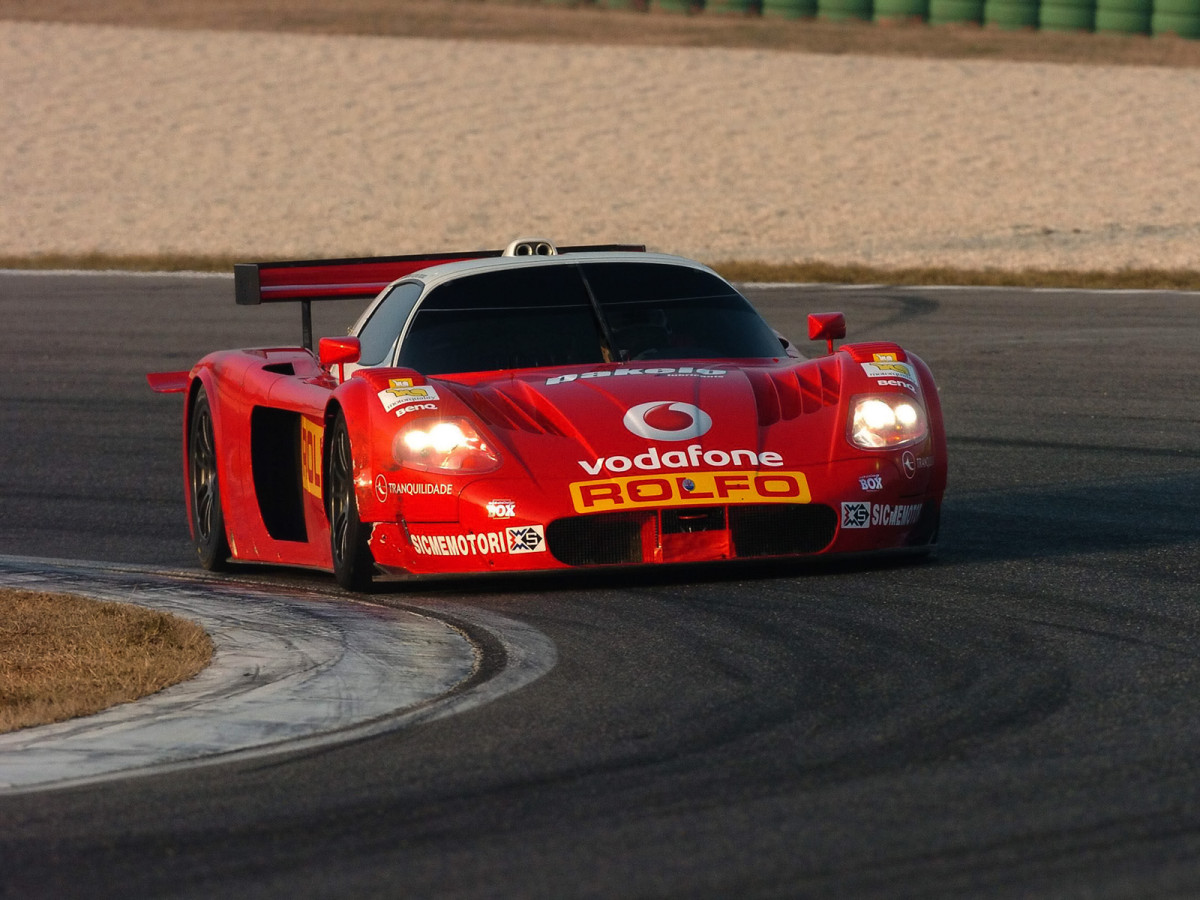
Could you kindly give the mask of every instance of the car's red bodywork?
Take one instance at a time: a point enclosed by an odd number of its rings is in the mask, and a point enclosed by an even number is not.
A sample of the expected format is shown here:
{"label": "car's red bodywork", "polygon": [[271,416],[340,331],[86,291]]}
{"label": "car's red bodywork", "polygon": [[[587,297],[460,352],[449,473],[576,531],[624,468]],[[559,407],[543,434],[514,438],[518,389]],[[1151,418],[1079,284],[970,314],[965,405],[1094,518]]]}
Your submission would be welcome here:
{"label": "car's red bodywork", "polygon": [[[947,468],[944,429],[934,379],[924,362],[893,343],[832,344],[844,331],[844,319],[828,316],[809,319],[813,336],[827,341],[831,352],[808,360],[786,356],[755,359],[661,359],[427,375],[408,367],[366,367],[341,380],[342,363],[355,361],[356,339],[325,339],[319,354],[304,348],[230,350],[207,355],[188,373],[154,375],[157,390],[185,390],[185,484],[191,476],[192,409],[201,388],[210,404],[223,525],[232,559],[334,570],[329,492],[331,427],[344,420],[353,459],[354,499],[377,573],[413,575],[567,569],[580,567],[781,558],[888,550],[928,550],[936,539]],[[924,412],[921,440],[894,447],[863,448],[852,442],[850,430],[857,398],[894,396]],[[446,421],[461,423],[483,450],[456,469],[432,471],[406,462],[399,431]],[[303,278],[341,285],[358,276],[344,269],[330,280],[317,262]],[[189,515],[195,531],[195,492],[188,490]],[[287,299],[317,297],[311,285]],[[371,278],[395,277],[385,268]]]}

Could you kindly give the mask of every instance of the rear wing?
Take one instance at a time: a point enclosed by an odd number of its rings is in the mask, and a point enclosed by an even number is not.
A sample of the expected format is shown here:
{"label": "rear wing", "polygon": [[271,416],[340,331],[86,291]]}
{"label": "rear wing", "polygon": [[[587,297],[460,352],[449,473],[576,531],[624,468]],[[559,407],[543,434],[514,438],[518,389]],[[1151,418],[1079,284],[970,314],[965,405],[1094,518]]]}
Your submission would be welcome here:
{"label": "rear wing", "polygon": [[235,296],[238,306],[290,301],[302,303],[303,347],[312,350],[311,302],[327,300],[371,299],[394,280],[435,265],[472,259],[494,258],[509,255],[555,255],[595,251],[645,252],[645,246],[620,244],[559,247],[541,239],[515,240],[506,249],[400,256],[234,264]]}

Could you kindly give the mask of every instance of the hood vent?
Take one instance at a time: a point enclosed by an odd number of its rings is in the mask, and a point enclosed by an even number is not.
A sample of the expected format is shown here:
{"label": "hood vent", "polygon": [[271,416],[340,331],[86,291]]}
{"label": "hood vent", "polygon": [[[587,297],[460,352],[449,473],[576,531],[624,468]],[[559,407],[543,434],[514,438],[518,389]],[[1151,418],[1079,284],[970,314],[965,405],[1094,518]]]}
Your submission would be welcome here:
{"label": "hood vent", "polygon": [[826,357],[787,371],[752,369],[743,370],[754,393],[760,426],[764,427],[819,411],[824,407],[837,404],[840,394],[840,379],[837,361],[832,357]]}
{"label": "hood vent", "polygon": [[477,387],[471,391],[469,402],[475,411],[490,425],[500,429],[522,431],[535,434],[546,434],[565,437],[570,424],[563,419],[561,413],[549,404],[537,393],[519,382],[515,382],[503,388],[493,386]]}

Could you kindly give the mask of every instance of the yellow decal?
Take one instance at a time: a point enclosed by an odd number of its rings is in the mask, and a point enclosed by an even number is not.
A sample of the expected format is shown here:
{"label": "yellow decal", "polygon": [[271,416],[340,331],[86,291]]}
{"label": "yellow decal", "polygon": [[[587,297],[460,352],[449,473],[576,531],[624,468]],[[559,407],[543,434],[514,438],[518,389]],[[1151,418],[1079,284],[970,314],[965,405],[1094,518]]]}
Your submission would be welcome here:
{"label": "yellow decal", "polygon": [[319,498],[322,496],[322,458],[323,428],[311,422],[306,418],[301,417],[301,447],[302,481],[305,491]]}
{"label": "yellow decal", "polygon": [[898,362],[897,354],[893,352],[887,352],[883,353],[873,353],[873,361],[877,363],[886,362]]}
{"label": "yellow decal", "polygon": [[800,472],[774,471],[720,471],[716,472],[695,472],[625,477],[569,484],[575,511],[581,513],[628,509],[644,506],[693,506],[750,503],[809,503],[811,497],[804,474]]}

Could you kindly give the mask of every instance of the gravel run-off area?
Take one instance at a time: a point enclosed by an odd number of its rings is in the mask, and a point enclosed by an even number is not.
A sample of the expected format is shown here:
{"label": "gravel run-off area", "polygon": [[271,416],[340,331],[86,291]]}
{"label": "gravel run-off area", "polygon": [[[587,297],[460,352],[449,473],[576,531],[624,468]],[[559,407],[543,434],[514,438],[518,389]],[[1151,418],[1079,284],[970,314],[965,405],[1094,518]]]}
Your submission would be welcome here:
{"label": "gravel run-off area", "polygon": [[501,246],[514,236],[536,234],[567,243],[633,241],[706,260],[820,261],[888,267],[929,266],[1082,269],[1200,267],[1200,69],[826,55],[739,49],[531,44],[411,38],[165,30],[70,24],[0,22],[0,254],[230,254],[256,259],[410,253]]}

